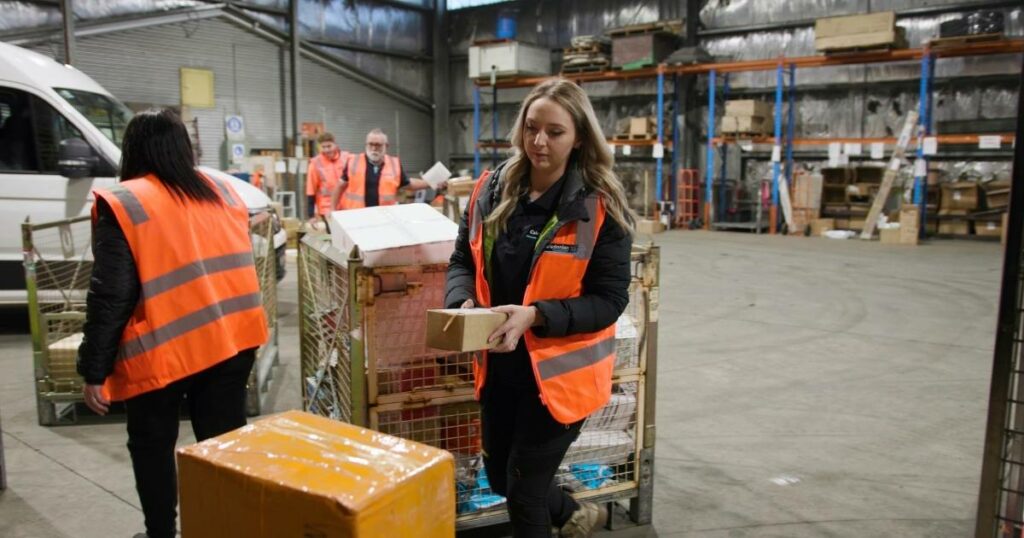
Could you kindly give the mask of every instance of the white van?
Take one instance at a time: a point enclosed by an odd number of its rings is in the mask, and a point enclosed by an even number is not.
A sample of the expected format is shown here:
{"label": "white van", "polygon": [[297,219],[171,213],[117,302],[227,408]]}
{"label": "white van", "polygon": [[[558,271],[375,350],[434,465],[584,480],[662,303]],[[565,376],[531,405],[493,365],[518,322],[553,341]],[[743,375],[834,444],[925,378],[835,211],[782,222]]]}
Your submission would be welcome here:
{"label": "white van", "polygon": [[[43,55],[12,45],[0,43],[0,303],[23,304],[26,300],[20,226],[28,216],[34,222],[47,222],[88,214],[93,202],[92,189],[115,185],[123,133],[133,113],[96,82],[74,67],[61,64]],[[270,209],[270,200],[263,192],[247,183],[222,172],[203,167],[202,172],[229,181],[253,213]],[[286,235],[277,223],[274,246],[278,256],[278,277],[283,277]]]}

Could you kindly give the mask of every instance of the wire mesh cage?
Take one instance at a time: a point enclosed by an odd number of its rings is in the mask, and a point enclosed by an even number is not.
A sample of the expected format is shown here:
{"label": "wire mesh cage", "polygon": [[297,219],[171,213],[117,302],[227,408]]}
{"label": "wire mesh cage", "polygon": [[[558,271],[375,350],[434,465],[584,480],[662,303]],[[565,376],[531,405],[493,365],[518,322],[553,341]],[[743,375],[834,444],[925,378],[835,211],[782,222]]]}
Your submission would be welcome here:
{"label": "wire mesh cage", "polygon": [[[35,383],[39,424],[46,426],[77,423],[83,381],[77,372],[77,352],[82,340],[86,315],[85,305],[93,265],[91,220],[89,215],[45,223],[22,223],[24,263],[32,340]],[[260,213],[250,219],[250,232],[263,301],[271,331],[271,342],[259,349],[257,365],[250,377],[247,411],[258,415],[273,365],[277,363],[276,330],[277,325],[276,258],[273,242],[272,222],[268,213]]]}
{"label": "wire mesh cage", "polygon": [[[480,407],[471,395],[428,400],[421,403],[377,406],[370,409],[370,427],[379,431],[447,450],[455,456],[458,500],[457,507],[459,522],[465,526],[503,513],[505,499],[492,490],[484,466],[482,452]],[[642,379],[615,383],[609,402],[586,419],[578,437],[570,447],[556,475],[556,482],[575,493],[578,498],[634,491],[638,488],[640,470],[637,458],[641,441],[639,428],[643,395]]]}
{"label": "wire mesh cage", "polygon": [[[362,424],[361,411],[353,414],[353,393],[359,394],[363,379],[353,379],[353,346],[359,347],[358,326],[353,324],[352,307],[356,304],[349,295],[354,267],[348,268],[348,261],[326,241],[309,241],[313,236],[306,236],[300,244],[298,261],[299,281],[301,369],[303,406],[306,411],[354,424]],[[361,362],[355,371],[362,372]]]}
{"label": "wire mesh cage", "polygon": [[[299,265],[304,409],[453,452],[457,463],[459,526],[465,528],[498,523],[504,516],[504,499],[490,490],[480,453],[481,416],[473,396],[472,353],[452,354],[425,347],[425,310],[442,307],[446,266],[435,265],[371,268],[362,265],[358,251],[346,254],[333,247],[328,235],[308,233],[300,242]],[[653,457],[653,386],[658,298],[658,248],[635,245],[632,255],[632,276],[629,305],[616,324],[617,354],[614,391],[607,405],[589,417],[559,470],[558,481],[579,496],[607,500],[630,499],[633,521],[649,523]]]}
{"label": "wire mesh cage", "polygon": [[90,218],[86,216],[47,223],[35,224],[27,222],[22,225],[23,251],[33,348],[33,356],[38,416],[40,425],[53,425],[63,422],[74,422],[73,404],[81,399],[82,381],[76,370],[77,350],[82,338],[82,329],[85,319],[85,300],[92,269],[91,234]]}
{"label": "wire mesh cage", "polygon": [[262,212],[250,217],[250,238],[252,243],[255,267],[260,285],[262,302],[268,324],[269,341],[258,350],[256,359],[247,384],[247,392],[246,411],[251,416],[259,415],[263,410],[265,399],[268,391],[273,369],[279,362],[277,322],[277,255],[274,243],[274,226],[270,213]]}

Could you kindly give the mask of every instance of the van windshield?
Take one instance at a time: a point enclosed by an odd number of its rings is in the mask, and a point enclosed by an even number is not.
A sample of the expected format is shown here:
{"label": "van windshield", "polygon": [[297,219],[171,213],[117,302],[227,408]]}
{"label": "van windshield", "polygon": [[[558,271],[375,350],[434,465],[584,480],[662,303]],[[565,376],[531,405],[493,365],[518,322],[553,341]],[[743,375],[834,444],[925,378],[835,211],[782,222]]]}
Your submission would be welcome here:
{"label": "van windshield", "polygon": [[101,132],[116,145],[120,146],[127,125],[133,115],[132,111],[118,101],[110,97],[100,94],[78,90],[55,88],[56,92],[83,115]]}

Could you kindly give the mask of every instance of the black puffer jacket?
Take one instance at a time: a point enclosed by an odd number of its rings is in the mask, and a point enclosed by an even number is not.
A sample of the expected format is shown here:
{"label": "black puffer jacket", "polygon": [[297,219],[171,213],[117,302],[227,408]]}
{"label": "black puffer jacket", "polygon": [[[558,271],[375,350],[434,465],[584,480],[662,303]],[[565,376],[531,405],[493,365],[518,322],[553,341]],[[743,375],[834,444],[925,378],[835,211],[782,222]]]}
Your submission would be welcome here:
{"label": "black puffer jacket", "polygon": [[[604,221],[582,282],[582,296],[560,300],[542,300],[534,304],[545,318],[545,326],[532,329],[537,337],[556,337],[597,331],[614,324],[629,302],[628,289],[631,277],[630,260],[632,237],[610,216]],[[468,208],[464,214],[448,270],[445,303],[448,308],[457,308],[467,299],[475,298],[475,264],[469,247]],[[590,220],[584,201],[587,192],[579,171],[574,169],[568,175],[556,212],[559,217],[559,227],[574,220]],[[504,165],[500,165],[490,177],[480,197],[483,214],[488,215],[499,202],[501,175]]]}
{"label": "black puffer jacket", "polygon": [[141,286],[133,256],[126,238],[110,206],[101,199],[97,199],[97,217],[92,234],[94,262],[87,299],[87,310],[83,341],[79,349],[77,367],[78,372],[88,384],[101,384],[112,373],[122,334],[139,300]]}

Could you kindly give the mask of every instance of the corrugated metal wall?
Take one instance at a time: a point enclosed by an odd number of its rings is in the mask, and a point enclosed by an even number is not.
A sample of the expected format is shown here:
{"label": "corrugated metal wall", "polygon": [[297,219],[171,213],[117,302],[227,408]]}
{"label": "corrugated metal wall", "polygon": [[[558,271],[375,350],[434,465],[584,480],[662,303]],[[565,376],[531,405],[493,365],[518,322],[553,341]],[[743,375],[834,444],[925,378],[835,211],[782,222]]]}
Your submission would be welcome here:
{"label": "corrugated metal wall", "polygon": [[[176,105],[180,103],[180,67],[193,67],[214,70],[216,107],[209,109],[192,109],[193,116],[198,118],[203,152],[202,165],[224,168],[224,115],[239,114],[245,117],[247,140],[251,148],[283,148],[290,124],[287,108],[288,64],[286,51],[270,41],[223,20],[210,19],[79,38],[76,65],[124,102]],[[346,149],[359,150],[369,126],[379,126],[391,135],[391,152],[400,155],[410,171],[424,170],[431,160],[431,145],[411,142],[429,137],[432,118],[305,58],[301,67],[301,121],[322,121],[339,136],[339,141]],[[35,46],[35,50],[53,57],[60,56],[60,44]],[[400,153],[404,141],[409,150],[408,154]]]}
{"label": "corrugated metal wall", "polygon": [[[247,139],[251,148],[283,148],[284,128],[281,57],[280,49],[268,41],[222,21],[206,20],[196,22],[152,27],[79,39],[76,66],[92,77],[122,101],[160,105],[178,105],[180,101],[180,67],[193,67],[213,70],[215,79],[215,107],[210,109],[191,109],[198,122],[203,165],[223,168],[224,115],[240,114],[245,118]],[[41,52],[54,56],[58,54],[59,45],[35,47]]]}
{"label": "corrugated metal wall", "polygon": [[405,168],[410,174],[426,170],[432,162],[432,119],[430,115],[396,102],[392,99],[338,74],[308,59],[304,59],[301,66],[300,105],[301,121],[319,121],[324,123],[328,130],[335,134],[341,147],[350,151],[363,151],[367,132],[374,128],[380,128],[389,136],[389,153],[400,157]]}

